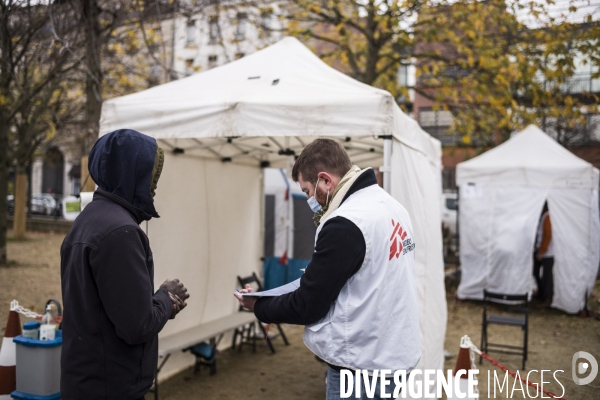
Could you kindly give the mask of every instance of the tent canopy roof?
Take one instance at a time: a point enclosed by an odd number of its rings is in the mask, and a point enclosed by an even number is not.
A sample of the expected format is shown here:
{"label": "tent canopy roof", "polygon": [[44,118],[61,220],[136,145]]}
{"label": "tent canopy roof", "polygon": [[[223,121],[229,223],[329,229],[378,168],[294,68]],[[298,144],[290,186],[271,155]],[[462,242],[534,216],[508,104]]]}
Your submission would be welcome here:
{"label": "tent canopy roof", "polygon": [[365,163],[381,159],[383,143],[379,136],[392,136],[426,155],[433,162],[439,162],[439,144],[419,127],[416,122],[401,112],[390,93],[359,82],[328,66],[295,38],[287,37],[275,44],[241,59],[213,69],[133,94],[105,101],[103,105],[100,130],[101,135],[120,128],[135,129],[156,138],[168,149],[194,155],[254,165],[264,162],[283,161],[287,155],[298,154],[314,137],[330,137],[342,140],[353,158]]}
{"label": "tent canopy roof", "polygon": [[590,164],[574,155],[537,127],[533,125],[529,126],[500,145],[475,158],[457,165],[457,185],[461,185],[469,183],[484,183],[506,185],[536,185],[588,187],[594,185],[597,179],[597,170]]}

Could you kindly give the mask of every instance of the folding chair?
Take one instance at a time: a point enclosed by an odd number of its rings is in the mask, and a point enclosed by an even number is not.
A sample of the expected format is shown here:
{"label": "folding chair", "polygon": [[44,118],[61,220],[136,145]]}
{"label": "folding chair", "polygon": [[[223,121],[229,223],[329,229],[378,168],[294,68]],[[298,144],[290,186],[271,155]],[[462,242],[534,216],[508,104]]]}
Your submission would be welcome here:
{"label": "folding chair", "polygon": [[[269,336],[267,331],[259,320],[254,322],[244,327],[238,328],[234,331],[232,346],[234,349],[238,337],[240,337],[240,345],[239,350],[241,351],[243,345],[245,344],[253,346],[253,351],[256,352],[256,342],[257,338],[256,333],[256,323],[263,334],[272,353],[276,352],[271,339],[275,339],[278,335],[271,337]],[[254,272],[253,272],[251,276],[243,278],[239,276],[237,277],[240,285],[243,289],[248,284],[255,284],[258,291],[262,291],[263,289],[260,281]],[[290,344],[280,324],[275,324],[277,328],[286,346]],[[241,307],[240,307],[240,312],[249,312]]]}
{"label": "folding chair", "polygon": [[[481,339],[481,350],[488,354],[491,351],[507,354],[522,355],[522,367],[524,370],[528,352],[528,315],[529,311],[528,294],[516,295],[511,295],[488,292],[484,288],[483,317]],[[492,324],[514,326],[521,327],[524,333],[523,346],[517,346],[505,344],[489,343],[488,338],[488,325]],[[507,308],[509,312],[517,314],[522,314],[522,316],[509,316],[493,314],[488,314],[487,309],[487,305],[488,301],[500,301],[511,302]],[[480,357],[480,365],[482,361],[482,357]]]}
{"label": "folding chair", "polygon": [[196,361],[194,367],[194,373],[200,372],[201,366],[206,366],[210,368],[210,376],[214,375],[217,371],[216,348],[216,344],[213,337],[211,344],[204,342],[202,342],[184,350],[184,351],[188,350],[196,357]]}

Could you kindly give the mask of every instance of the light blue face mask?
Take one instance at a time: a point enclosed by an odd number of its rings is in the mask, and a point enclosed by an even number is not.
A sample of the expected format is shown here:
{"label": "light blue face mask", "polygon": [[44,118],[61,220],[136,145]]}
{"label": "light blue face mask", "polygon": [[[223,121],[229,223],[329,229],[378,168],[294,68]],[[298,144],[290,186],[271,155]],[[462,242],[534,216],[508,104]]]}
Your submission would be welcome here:
{"label": "light blue face mask", "polygon": [[318,202],[314,196],[311,196],[307,201],[308,204],[312,211],[315,213],[321,210],[322,208],[322,207]]}
{"label": "light blue face mask", "polygon": [[[307,202],[312,211],[316,213],[322,210],[322,206],[319,204],[314,195],[308,199]],[[319,177],[315,186],[315,194],[318,187]],[[328,189],[326,204],[327,204],[329,195],[329,191]]]}

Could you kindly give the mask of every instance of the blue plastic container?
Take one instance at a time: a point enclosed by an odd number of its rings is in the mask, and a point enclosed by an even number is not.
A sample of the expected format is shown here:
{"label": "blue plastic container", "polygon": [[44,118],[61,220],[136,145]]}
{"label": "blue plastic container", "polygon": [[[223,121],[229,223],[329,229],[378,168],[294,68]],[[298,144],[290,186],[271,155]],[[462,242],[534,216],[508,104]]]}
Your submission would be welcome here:
{"label": "blue plastic container", "polygon": [[62,331],[57,330],[55,339],[51,341],[43,341],[30,338],[26,338],[21,335],[14,338],[13,341],[16,345],[16,370],[17,386],[15,391],[10,394],[13,399],[24,400],[53,400],[60,399],[60,359],[62,343]]}
{"label": "blue plastic container", "polygon": [[25,322],[23,325],[23,337],[26,338],[38,339],[39,337],[39,330],[41,325],[40,322],[36,321],[28,321],[30,322]]}

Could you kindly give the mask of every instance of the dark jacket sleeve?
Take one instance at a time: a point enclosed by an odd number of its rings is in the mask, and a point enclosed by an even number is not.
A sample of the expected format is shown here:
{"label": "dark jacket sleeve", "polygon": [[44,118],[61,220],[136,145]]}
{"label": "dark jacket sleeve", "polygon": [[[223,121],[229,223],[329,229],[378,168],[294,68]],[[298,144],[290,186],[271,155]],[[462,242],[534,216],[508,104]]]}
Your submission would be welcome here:
{"label": "dark jacket sleeve", "polygon": [[152,278],[147,266],[147,258],[144,242],[143,233],[136,226],[124,226],[113,231],[107,235],[96,249],[90,253],[90,263],[98,290],[100,299],[107,315],[114,325],[118,336],[130,345],[139,344],[147,341],[161,331],[171,315],[172,305],[168,293],[165,289],[159,289],[154,295],[152,291],[153,285]]}
{"label": "dark jacket sleeve", "polygon": [[308,325],[318,321],[326,315],[348,279],[354,275],[360,268],[364,260],[366,249],[364,238],[358,227],[349,220],[342,217],[335,217],[326,222],[319,234],[313,256],[300,281],[300,286],[296,291],[277,297],[262,297],[256,302],[254,310],[256,317],[264,323],[287,323],[303,325]]}

